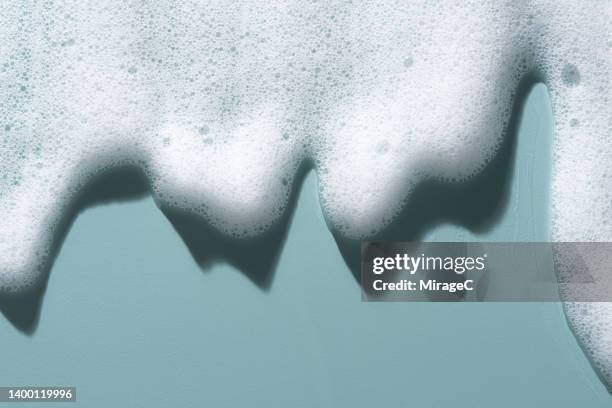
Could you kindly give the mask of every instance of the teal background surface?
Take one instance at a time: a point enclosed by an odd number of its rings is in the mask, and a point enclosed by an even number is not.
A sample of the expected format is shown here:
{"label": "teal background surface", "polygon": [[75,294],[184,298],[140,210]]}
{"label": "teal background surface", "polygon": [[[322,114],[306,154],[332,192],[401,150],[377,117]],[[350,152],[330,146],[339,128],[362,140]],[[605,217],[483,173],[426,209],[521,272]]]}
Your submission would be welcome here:
{"label": "teal background surface", "polygon": [[[114,407],[440,407],[602,407],[612,405],[612,399],[597,377],[566,324],[560,303],[361,303],[360,288],[345,263],[320,211],[315,174],[310,172],[305,179],[270,288],[262,289],[237,269],[222,262],[200,269],[176,231],[150,199],[96,206],[81,213],[71,229],[52,269],[37,330],[29,336],[19,331],[7,320],[0,317],[0,385],[68,385],[77,387],[77,403],[51,406]],[[551,113],[545,87],[538,84],[530,94],[521,122],[508,202],[498,223],[478,234],[444,223],[427,232],[427,240],[452,240],[545,241],[549,239],[548,190],[550,174]]]}

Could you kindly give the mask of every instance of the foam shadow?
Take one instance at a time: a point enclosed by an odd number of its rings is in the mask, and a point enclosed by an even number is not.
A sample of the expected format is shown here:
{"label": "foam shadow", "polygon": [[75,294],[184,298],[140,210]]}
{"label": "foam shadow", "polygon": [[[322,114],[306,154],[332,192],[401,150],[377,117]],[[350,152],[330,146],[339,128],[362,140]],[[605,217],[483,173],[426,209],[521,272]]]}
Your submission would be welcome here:
{"label": "foam shadow", "polygon": [[192,256],[204,272],[216,264],[224,261],[238,269],[262,290],[269,290],[283,245],[286,239],[288,229],[295,210],[297,197],[310,166],[305,162],[297,171],[284,214],[269,230],[253,238],[241,239],[233,238],[223,234],[206,222],[200,215],[180,210],[161,207],[162,210],[186,245]]}
{"label": "foam shadow", "polygon": [[110,202],[133,200],[144,196],[149,192],[146,179],[140,170],[130,167],[118,167],[100,173],[91,180],[79,193],[66,212],[53,237],[48,261],[46,262],[42,280],[34,287],[25,292],[14,295],[6,295],[0,296],[0,312],[19,330],[30,335],[35,331],[39,321],[42,303],[47,286],[50,272],[68,232],[80,212],[91,207]]}
{"label": "foam shadow", "polygon": [[[523,110],[528,94],[537,83],[542,82],[536,73],[525,76],[521,81],[514,96],[511,116],[500,147],[493,159],[489,161],[483,170],[476,175],[462,182],[453,183],[436,180],[426,180],[416,186],[409,199],[395,221],[385,229],[368,240],[373,241],[420,241],[428,230],[441,223],[449,223],[462,226],[473,232],[485,232],[498,223],[507,207],[509,201],[511,180],[515,163],[516,143]],[[360,259],[360,241],[347,239],[334,230],[333,235],[344,260],[357,282],[361,282]]]}
{"label": "foam shadow", "polygon": [[[268,231],[253,239],[232,239],[219,233],[196,214],[161,208],[187,246],[195,261],[205,270],[217,262],[225,261],[234,266],[242,272],[261,289],[265,290],[269,289],[280,252],[286,237],[289,222],[293,214],[298,193],[310,167],[305,164],[298,169],[287,208],[281,219]],[[40,320],[41,308],[51,270],[63,243],[77,216],[86,209],[105,203],[126,201],[142,198],[151,193],[147,179],[141,170],[133,167],[118,167],[100,173],[87,184],[73,201],[60,223],[52,240],[52,248],[41,280],[38,285],[23,293],[0,296],[0,312],[19,330],[31,336],[35,331]]]}

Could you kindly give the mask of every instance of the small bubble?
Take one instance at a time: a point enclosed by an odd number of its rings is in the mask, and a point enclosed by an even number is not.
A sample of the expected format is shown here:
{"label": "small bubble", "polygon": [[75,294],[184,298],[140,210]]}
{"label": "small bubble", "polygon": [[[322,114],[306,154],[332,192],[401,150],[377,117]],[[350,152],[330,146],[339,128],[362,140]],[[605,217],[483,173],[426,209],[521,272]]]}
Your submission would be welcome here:
{"label": "small bubble", "polygon": [[205,135],[209,133],[210,130],[208,126],[207,125],[203,125],[203,126],[198,129],[200,130],[198,130],[201,135]]}
{"label": "small bubble", "polygon": [[580,73],[578,69],[575,65],[571,64],[566,64],[563,68],[561,73],[562,81],[568,86],[575,86],[579,84],[581,79]]}
{"label": "small bubble", "polygon": [[135,66],[131,66],[128,70],[128,73],[133,74],[137,73],[137,68]]}
{"label": "small bubble", "polygon": [[389,143],[386,141],[382,141],[377,145],[376,150],[378,153],[383,154],[389,151]]}
{"label": "small bubble", "polygon": [[404,59],[403,64],[406,68],[408,68],[412,66],[414,62],[412,57],[408,57]]}

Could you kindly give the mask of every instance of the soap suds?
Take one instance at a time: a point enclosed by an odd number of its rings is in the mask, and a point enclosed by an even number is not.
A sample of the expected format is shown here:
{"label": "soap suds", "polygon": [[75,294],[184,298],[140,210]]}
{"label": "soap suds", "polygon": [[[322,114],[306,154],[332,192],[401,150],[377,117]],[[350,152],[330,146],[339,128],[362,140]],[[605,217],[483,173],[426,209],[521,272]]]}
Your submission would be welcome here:
{"label": "soap suds", "polygon": [[[609,2],[531,1],[429,2],[426,6],[402,2],[210,2],[66,1],[30,3],[5,0],[0,18],[0,223],[0,292],[18,292],[36,284],[48,268],[52,244],[67,209],[88,181],[105,169],[127,165],[139,168],[146,175],[158,204],[199,214],[220,231],[236,237],[258,236],[283,215],[298,167],[305,161],[314,163],[320,183],[320,199],[330,226],[348,238],[367,238],[392,222],[419,181],[429,179],[461,181],[479,172],[492,159],[506,132],[518,84],[528,74],[536,74],[548,84],[555,115],[552,239],[560,241],[609,241],[612,237],[610,188],[612,173],[610,91],[612,6]],[[612,305],[566,305],[568,319],[592,360],[610,383],[612,379]]]}

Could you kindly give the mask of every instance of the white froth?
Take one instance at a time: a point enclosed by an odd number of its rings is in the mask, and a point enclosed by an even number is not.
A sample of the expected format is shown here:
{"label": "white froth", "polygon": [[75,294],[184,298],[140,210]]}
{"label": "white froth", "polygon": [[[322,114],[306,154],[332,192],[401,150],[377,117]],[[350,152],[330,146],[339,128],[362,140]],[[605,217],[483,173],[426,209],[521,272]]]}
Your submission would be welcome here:
{"label": "white froth", "polygon": [[[313,162],[319,176],[321,201],[330,225],[347,237],[358,238],[374,234],[393,220],[417,182],[429,178],[459,181],[479,171],[493,157],[507,127],[520,79],[532,72],[546,80],[553,100],[555,119],[553,202],[553,239],[558,240],[612,240],[610,188],[612,177],[610,90],[611,17],[610,2],[510,1],[429,2],[426,6],[402,2],[183,2],[67,1],[31,3],[5,0],[0,18],[0,101],[0,292],[16,291],[33,285],[45,270],[54,239],[72,201],[92,176],[105,169],[127,164],[141,169],[147,176],[158,204],[198,213],[219,230],[238,237],[258,235],[282,216],[298,166],[305,161]],[[612,305],[567,305],[568,317],[598,367],[612,367]]]}
{"label": "white froth", "polygon": [[[571,13],[559,6],[550,8],[551,19],[543,26],[546,52],[545,65],[555,115],[552,198],[552,215],[553,239],[557,241],[583,241],[612,242],[612,101],[610,93],[610,82],[612,70],[612,4],[608,2],[590,2],[575,6]],[[612,388],[612,303],[585,303],[567,302],[564,307],[568,321],[585,351],[608,385]],[[610,266],[600,263],[591,272],[611,274]],[[572,292],[562,294],[569,300],[576,298]],[[593,276],[596,281],[608,282],[609,278]],[[592,260],[592,256],[585,254],[583,259]]]}

